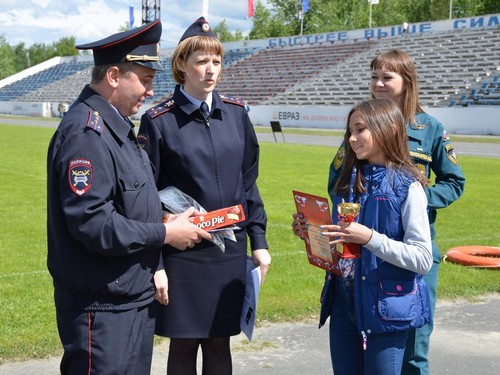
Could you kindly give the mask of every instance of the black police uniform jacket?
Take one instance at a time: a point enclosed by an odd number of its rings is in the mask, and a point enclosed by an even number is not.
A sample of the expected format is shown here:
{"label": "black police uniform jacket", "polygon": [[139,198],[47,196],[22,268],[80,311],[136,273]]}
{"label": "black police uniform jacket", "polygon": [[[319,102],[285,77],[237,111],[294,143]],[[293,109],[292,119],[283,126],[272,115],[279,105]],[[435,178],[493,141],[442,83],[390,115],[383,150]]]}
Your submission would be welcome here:
{"label": "black police uniform jacket", "polygon": [[244,208],[246,221],[237,225],[243,229],[236,232],[237,242],[226,240],[224,253],[209,241],[204,240],[194,248],[181,252],[167,245],[162,254],[169,282],[169,306],[158,305],[156,334],[172,337],[206,337],[235,335],[240,332],[239,321],[241,312],[245,280],[245,265],[247,253],[247,235],[252,250],[268,248],[265,236],[267,218],[256,182],[258,176],[259,146],[253,127],[243,104],[237,100],[221,96],[216,92],[212,92],[212,108],[209,118],[205,120],[198,107],[191,103],[177,86],[172,98],[150,109],[142,116],[138,139],[145,148],[153,165],[155,179],[159,190],[169,186],[174,186],[192,197],[208,211],[239,204]]}
{"label": "black police uniform jacket", "polygon": [[155,293],[152,275],[157,266],[161,247],[165,237],[165,226],[161,223],[162,215],[161,204],[155,185],[150,164],[146,154],[138,144],[131,123],[126,120],[102,97],[87,85],[61,122],[49,145],[47,165],[48,175],[48,267],[54,282],[56,307],[61,309],[110,310],[121,310],[138,307],[151,303]]}

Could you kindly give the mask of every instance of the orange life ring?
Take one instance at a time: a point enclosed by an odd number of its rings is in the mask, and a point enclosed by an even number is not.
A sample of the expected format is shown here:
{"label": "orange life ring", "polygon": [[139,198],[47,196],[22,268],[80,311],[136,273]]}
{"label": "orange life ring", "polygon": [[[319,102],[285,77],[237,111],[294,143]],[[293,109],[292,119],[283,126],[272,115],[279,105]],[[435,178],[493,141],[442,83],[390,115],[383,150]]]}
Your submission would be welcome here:
{"label": "orange life ring", "polygon": [[462,246],[449,249],[443,259],[443,261],[449,260],[449,261],[471,267],[482,268],[500,268],[500,247],[482,246]]}

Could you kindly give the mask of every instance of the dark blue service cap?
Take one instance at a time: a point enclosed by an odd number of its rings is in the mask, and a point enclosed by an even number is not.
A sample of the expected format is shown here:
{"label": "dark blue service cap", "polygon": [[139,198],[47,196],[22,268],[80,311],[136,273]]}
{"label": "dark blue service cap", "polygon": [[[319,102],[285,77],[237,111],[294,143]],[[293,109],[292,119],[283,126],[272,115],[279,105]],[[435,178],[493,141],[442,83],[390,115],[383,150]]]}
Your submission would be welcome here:
{"label": "dark blue service cap", "polygon": [[180,39],[179,43],[185,39],[194,36],[207,36],[217,38],[216,34],[212,30],[208,22],[204,17],[200,17],[191,25],[189,27],[184,33]]}
{"label": "dark blue service cap", "polygon": [[113,64],[124,62],[133,62],[155,70],[164,70],[159,62],[160,48],[158,43],[160,39],[162,31],[162,27],[160,19],[145,24],[140,27],[128,31],[117,33],[98,41],[86,44],[76,46],[77,49],[86,50],[93,49],[94,62],[96,66],[100,65]]}

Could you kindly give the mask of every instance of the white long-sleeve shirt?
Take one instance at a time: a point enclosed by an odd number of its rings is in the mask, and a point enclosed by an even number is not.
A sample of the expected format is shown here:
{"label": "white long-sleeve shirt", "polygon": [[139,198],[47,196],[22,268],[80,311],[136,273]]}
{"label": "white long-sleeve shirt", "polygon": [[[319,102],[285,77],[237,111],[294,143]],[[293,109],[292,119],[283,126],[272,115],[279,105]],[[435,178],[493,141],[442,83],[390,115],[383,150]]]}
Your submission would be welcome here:
{"label": "white long-sleeve shirt", "polygon": [[404,236],[403,241],[399,241],[391,239],[384,235],[373,230],[372,237],[364,247],[381,259],[399,267],[421,274],[425,274],[430,270],[433,261],[430,228],[428,224],[427,205],[427,199],[422,185],[418,182],[413,182],[409,188],[408,195],[401,208],[402,223],[404,231]]}

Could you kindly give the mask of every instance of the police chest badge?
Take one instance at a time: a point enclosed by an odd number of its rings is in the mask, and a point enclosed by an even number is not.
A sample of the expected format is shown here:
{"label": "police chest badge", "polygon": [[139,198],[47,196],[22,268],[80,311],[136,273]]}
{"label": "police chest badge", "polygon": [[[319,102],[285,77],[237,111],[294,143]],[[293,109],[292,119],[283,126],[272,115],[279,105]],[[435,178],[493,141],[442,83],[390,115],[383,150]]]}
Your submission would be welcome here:
{"label": "police chest badge", "polygon": [[72,159],[69,163],[69,183],[72,190],[76,195],[81,196],[89,190],[91,186],[93,178],[93,172],[92,163],[89,159],[78,158],[76,159]]}

